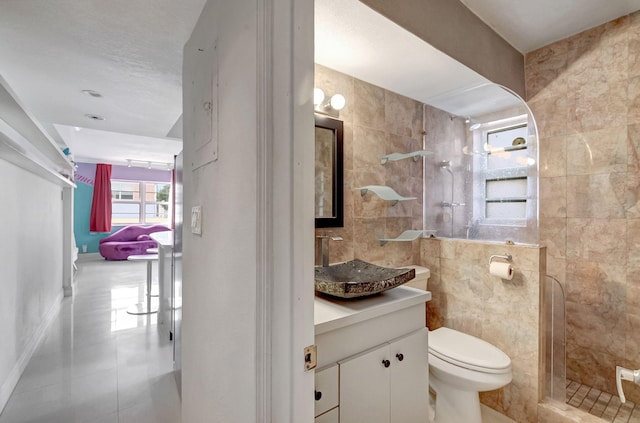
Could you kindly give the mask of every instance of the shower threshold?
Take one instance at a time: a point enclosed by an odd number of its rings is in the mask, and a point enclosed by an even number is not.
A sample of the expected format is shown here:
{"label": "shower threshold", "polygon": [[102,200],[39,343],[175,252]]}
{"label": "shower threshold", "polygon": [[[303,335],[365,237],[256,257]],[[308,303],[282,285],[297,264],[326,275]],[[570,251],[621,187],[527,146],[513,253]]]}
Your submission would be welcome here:
{"label": "shower threshold", "polygon": [[640,423],[640,408],[635,403],[628,401],[624,404],[621,403],[617,395],[613,395],[588,386],[575,381],[567,380],[566,395],[566,404],[587,412],[595,416],[600,417],[603,421],[619,423]]}

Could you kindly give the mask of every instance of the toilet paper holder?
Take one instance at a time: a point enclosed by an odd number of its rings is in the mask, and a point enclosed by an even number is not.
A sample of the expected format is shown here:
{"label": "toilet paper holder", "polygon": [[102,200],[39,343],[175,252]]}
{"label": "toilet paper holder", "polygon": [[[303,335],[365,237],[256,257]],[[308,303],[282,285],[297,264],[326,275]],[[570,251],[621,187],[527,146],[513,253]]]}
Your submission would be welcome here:
{"label": "toilet paper holder", "polygon": [[512,256],[511,254],[507,253],[503,254],[505,255],[491,255],[489,260],[489,264],[491,264],[492,263],[494,259],[501,259],[511,262],[513,257]]}

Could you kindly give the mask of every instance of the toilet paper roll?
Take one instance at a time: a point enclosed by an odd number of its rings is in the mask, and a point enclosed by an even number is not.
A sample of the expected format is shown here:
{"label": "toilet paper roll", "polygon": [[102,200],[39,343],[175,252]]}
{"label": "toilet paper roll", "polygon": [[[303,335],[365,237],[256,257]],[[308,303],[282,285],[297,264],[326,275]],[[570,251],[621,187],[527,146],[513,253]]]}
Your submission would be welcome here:
{"label": "toilet paper roll", "polygon": [[512,280],[514,272],[514,267],[510,263],[500,262],[490,262],[489,272],[490,274],[507,280]]}

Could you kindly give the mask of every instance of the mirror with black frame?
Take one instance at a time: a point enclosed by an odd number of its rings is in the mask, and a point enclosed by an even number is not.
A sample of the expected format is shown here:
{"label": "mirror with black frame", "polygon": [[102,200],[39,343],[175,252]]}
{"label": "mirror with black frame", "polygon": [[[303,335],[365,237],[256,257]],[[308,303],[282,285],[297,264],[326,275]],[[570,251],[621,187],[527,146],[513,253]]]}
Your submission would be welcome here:
{"label": "mirror with black frame", "polygon": [[343,227],[344,223],[343,214],[343,122],[323,115],[315,114],[315,228]]}

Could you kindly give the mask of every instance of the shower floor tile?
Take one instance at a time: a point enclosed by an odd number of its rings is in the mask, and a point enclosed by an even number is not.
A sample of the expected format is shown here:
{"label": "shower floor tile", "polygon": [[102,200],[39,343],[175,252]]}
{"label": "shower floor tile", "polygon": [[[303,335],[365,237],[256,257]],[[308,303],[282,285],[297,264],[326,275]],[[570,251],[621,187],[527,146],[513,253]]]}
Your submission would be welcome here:
{"label": "shower floor tile", "polygon": [[628,401],[622,405],[618,396],[607,393],[588,386],[575,381],[567,380],[566,395],[566,400],[567,404],[601,418],[603,421],[615,423],[640,423],[640,407],[636,407],[635,403]]}

